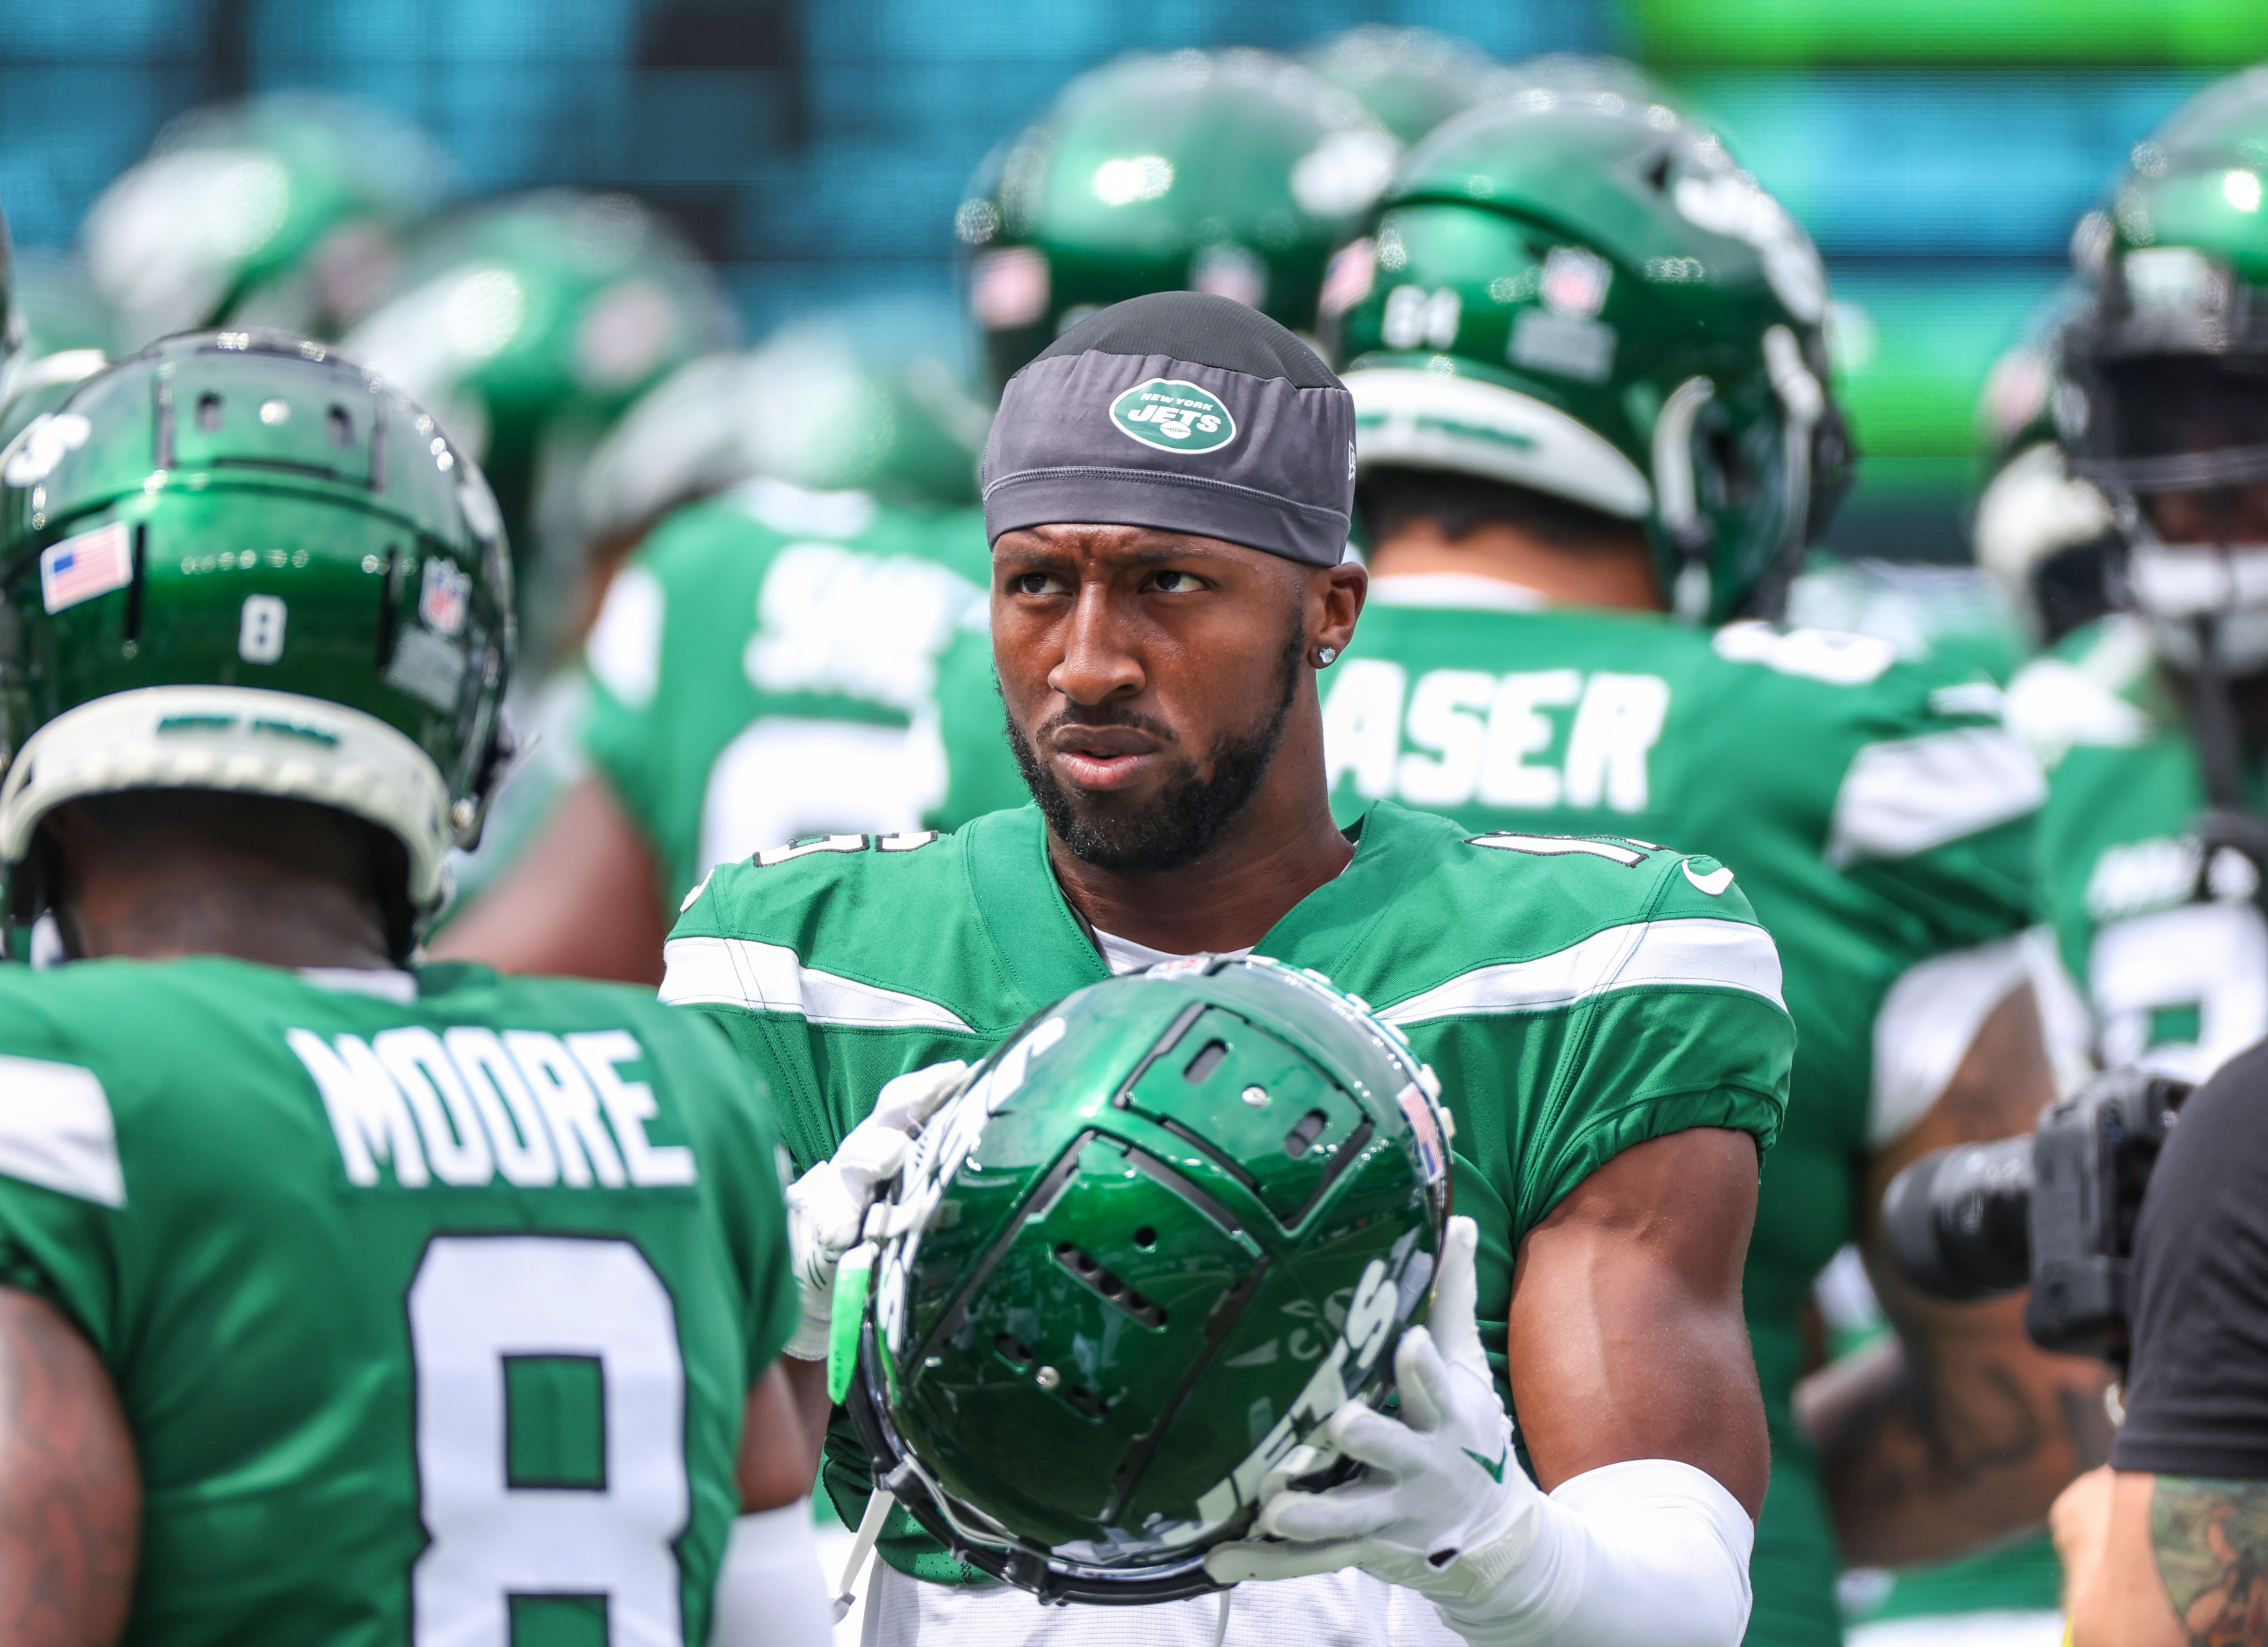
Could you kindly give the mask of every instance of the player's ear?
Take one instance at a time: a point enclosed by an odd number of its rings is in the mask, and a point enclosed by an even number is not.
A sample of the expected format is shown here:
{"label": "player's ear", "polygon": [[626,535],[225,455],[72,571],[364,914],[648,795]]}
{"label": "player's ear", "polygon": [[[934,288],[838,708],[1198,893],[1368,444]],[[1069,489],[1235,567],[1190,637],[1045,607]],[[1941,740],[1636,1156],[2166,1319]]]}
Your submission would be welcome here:
{"label": "player's ear", "polygon": [[1332,567],[1313,569],[1306,574],[1307,593],[1306,604],[1307,658],[1311,665],[1326,668],[1350,643],[1366,596],[1368,574],[1360,562],[1349,561]]}

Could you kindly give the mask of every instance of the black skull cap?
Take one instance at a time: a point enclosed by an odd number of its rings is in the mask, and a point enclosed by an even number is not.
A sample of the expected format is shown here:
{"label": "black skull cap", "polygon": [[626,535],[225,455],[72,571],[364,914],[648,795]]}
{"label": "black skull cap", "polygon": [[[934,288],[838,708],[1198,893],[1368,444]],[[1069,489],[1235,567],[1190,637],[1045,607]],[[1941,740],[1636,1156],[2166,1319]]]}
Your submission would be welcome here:
{"label": "black skull cap", "polygon": [[1354,412],[1351,395],[1312,348],[1273,320],[1231,298],[1176,290],[1137,298],[1101,310],[1064,334],[1008,381],[988,442],[982,470],[988,541],[1024,526],[1077,523],[1130,525],[1220,539],[1313,565],[1337,564],[1347,543],[1353,491]]}

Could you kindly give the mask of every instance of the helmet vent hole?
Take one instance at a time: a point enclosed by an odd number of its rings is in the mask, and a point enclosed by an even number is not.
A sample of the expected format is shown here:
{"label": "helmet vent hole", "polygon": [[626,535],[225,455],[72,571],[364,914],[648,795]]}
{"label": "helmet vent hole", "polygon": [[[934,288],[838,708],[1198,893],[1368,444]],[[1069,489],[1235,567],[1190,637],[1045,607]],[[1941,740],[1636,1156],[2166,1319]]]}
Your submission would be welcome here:
{"label": "helmet vent hole", "polygon": [[223,398],[218,393],[209,391],[200,395],[196,403],[195,418],[197,428],[202,431],[209,433],[216,431],[221,427],[223,410]]}
{"label": "helmet vent hole", "polygon": [[1035,1358],[1035,1352],[1012,1335],[1004,1332],[996,1336],[996,1349],[1003,1357],[1020,1367],[1028,1366]]}
{"label": "helmet vent hole", "polygon": [[[1057,1245],[1054,1254],[1058,1262],[1105,1300],[1148,1327],[1162,1327],[1167,1317],[1163,1307],[1145,1296],[1074,1244],[1064,1242]],[[1155,1232],[1145,1227],[1144,1232],[1155,1240]]]}
{"label": "helmet vent hole", "polygon": [[1145,1225],[1138,1228],[1134,1232],[1132,1238],[1135,1246],[1145,1251],[1153,1250],[1158,1241],[1158,1232],[1153,1227]]}
{"label": "helmet vent hole", "polygon": [[351,416],[342,406],[334,404],[328,409],[327,415],[327,429],[333,444],[343,448],[353,444],[353,430]]}
{"label": "helmet vent hole", "polygon": [[1296,1160],[1303,1158],[1321,1136],[1328,1123],[1328,1117],[1322,1110],[1310,1110],[1286,1135],[1284,1143],[1285,1154]]}
{"label": "helmet vent hole", "polygon": [[1219,1039],[1207,1042],[1184,1069],[1184,1078],[1191,1084],[1200,1083],[1206,1079],[1227,1056],[1228,1049],[1226,1044]]}
{"label": "helmet vent hole", "polygon": [[1644,173],[1646,181],[1655,192],[1666,194],[1668,190],[1668,182],[1672,162],[1672,153],[1666,148]]}
{"label": "helmet vent hole", "polygon": [[1087,1387],[1077,1386],[1067,1386],[1061,1390],[1062,1395],[1073,1408],[1088,1418],[1100,1418],[1105,1410],[1105,1403],[1100,1393]]}

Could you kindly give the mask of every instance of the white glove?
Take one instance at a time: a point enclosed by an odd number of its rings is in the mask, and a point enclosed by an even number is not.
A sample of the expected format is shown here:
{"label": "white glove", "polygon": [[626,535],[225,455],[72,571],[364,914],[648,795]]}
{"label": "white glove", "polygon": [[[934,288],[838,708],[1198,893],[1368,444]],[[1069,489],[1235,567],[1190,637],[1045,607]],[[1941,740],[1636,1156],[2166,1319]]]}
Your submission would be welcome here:
{"label": "white glove", "polygon": [[1403,1416],[1391,1419],[1357,1400],[1346,1403],[1326,1423],[1315,1444],[1344,1453],[1367,1467],[1354,1479],[1319,1492],[1282,1489],[1265,1503],[1255,1528],[1265,1540],[1223,1544],[1207,1555],[1205,1570],[1217,1582],[1288,1578],[1355,1567],[1437,1599],[1460,1600],[1492,1588],[1523,1560],[1534,1542],[1544,1496],[1523,1472],[1513,1451],[1513,1429],[1488,1368],[1476,1322],[1476,1223],[1460,1216],[1449,1221],[1429,1325],[1406,1330],[1396,1349],[1395,1364]]}
{"label": "white glove", "polygon": [[1328,1420],[1321,1437],[1366,1467],[1354,1480],[1318,1493],[1283,1489],[1266,1500],[1256,1526],[1264,1539],[1219,1545],[1205,1559],[1206,1572],[1219,1582],[1292,1577],[1353,1566],[1429,1597],[1443,1623],[1475,1647],[1735,1647],[1748,1623],[1753,1520],[1719,1482],[1688,1463],[1658,1458],[1609,1464],[1570,1479],[1547,1497],[1529,1481],[1511,1452],[1512,1428],[1490,1376],[1475,1324],[1475,1224],[1462,1217],[1450,1221],[1430,1324],[1404,1333],[1395,1358],[1405,1421],[1398,1423],[1351,1401]]}
{"label": "white glove", "polygon": [[872,1112],[846,1136],[832,1157],[805,1173],[786,1190],[792,1256],[799,1294],[801,1322],[783,1352],[799,1360],[824,1361],[828,1350],[836,1274],[841,1258],[861,1239],[867,1210],[880,1187],[896,1176],[923,1122],[964,1085],[972,1065],[956,1058],[901,1074],[881,1087]]}

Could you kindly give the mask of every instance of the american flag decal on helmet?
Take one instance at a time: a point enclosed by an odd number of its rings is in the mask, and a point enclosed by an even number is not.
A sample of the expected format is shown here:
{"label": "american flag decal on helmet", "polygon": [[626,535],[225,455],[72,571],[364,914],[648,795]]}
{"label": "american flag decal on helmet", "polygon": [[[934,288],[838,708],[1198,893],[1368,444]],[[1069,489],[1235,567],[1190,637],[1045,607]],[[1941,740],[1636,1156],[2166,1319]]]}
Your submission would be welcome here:
{"label": "american flag decal on helmet", "polygon": [[57,541],[41,552],[40,568],[44,608],[50,614],[125,585],[132,582],[132,561],[128,526],[122,522],[114,522],[97,529]]}

